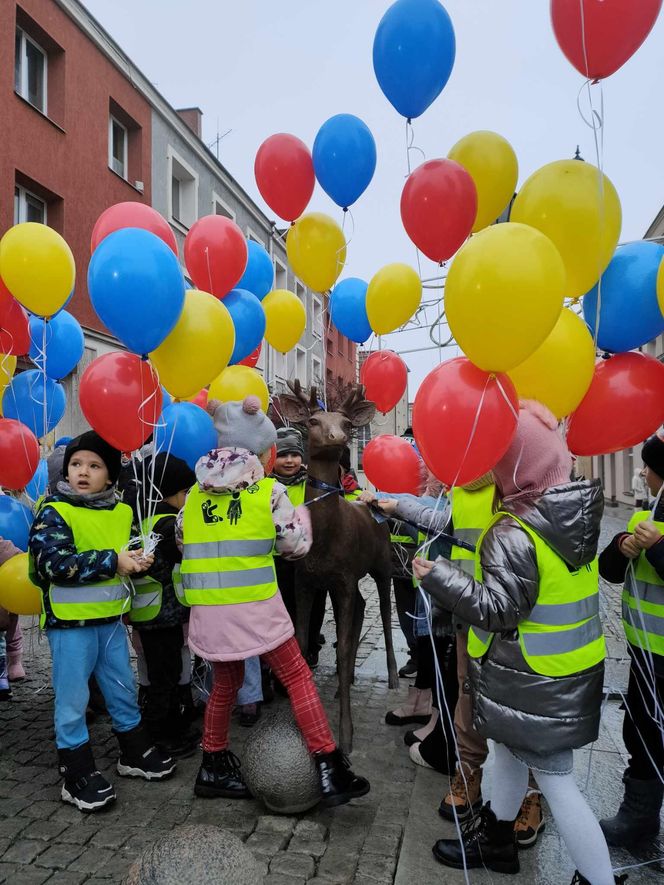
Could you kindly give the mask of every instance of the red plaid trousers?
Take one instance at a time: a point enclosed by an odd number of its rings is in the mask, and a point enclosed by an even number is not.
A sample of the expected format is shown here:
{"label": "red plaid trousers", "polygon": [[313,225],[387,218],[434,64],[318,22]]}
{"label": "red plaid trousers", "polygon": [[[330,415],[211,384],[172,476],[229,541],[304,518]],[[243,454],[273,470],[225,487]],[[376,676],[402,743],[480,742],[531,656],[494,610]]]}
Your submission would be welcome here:
{"label": "red plaid trousers", "polygon": [[[310,669],[302,655],[296,640],[293,636],[280,646],[262,656],[287,690],[295,719],[310,753],[329,753],[335,749],[336,745]],[[214,752],[228,748],[228,735],[231,713],[237,694],[244,680],[244,660],[236,661],[213,662],[214,684],[205,712],[202,746],[204,751]]]}

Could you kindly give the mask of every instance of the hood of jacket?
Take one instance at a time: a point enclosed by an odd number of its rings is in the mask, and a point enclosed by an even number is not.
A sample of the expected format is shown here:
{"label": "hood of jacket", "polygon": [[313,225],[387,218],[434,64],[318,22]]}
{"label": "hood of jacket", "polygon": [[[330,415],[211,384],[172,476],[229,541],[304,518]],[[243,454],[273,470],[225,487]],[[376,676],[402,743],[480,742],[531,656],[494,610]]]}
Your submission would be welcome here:
{"label": "hood of jacket", "polygon": [[226,494],[241,491],[255,484],[265,476],[263,467],[257,455],[243,448],[221,448],[212,450],[200,458],[196,464],[195,471],[197,481],[201,490],[213,494]]}
{"label": "hood of jacket", "polygon": [[501,509],[514,515],[535,531],[572,569],[577,569],[591,562],[597,554],[604,500],[600,479],[594,479],[567,483],[549,488],[542,494],[532,498],[521,498],[510,503],[509,497],[502,502]]}

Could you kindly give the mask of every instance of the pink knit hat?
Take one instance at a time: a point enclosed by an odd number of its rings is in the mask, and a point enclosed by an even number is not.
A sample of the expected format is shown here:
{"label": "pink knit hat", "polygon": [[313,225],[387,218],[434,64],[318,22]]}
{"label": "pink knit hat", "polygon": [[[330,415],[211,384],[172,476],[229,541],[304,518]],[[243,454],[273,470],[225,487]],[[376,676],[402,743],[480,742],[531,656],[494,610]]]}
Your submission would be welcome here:
{"label": "pink knit hat", "polygon": [[516,433],[506,453],[492,470],[501,496],[503,500],[540,494],[551,487],[569,482],[572,465],[572,457],[557,427],[557,420],[545,406],[534,400],[522,400]]}

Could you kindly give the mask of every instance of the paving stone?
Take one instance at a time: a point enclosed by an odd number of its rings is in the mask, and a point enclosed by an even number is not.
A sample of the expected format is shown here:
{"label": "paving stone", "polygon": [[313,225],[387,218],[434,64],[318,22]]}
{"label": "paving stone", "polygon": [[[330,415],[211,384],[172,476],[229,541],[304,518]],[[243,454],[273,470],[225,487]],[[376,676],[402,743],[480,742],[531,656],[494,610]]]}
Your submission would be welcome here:
{"label": "paving stone", "polygon": [[71,870],[103,875],[102,871],[104,866],[112,859],[114,855],[112,851],[107,849],[87,846],[84,851],[70,866]]}
{"label": "paving stone", "polygon": [[298,822],[296,818],[273,815],[264,815],[259,818],[256,828],[256,833],[271,832],[280,833],[286,836],[290,836]]}
{"label": "paving stone", "polygon": [[10,863],[17,863],[26,865],[31,863],[40,853],[44,852],[47,847],[43,841],[24,839],[22,838],[15,841],[10,847],[4,855],[3,860]]}
{"label": "paving stone", "polygon": [[291,877],[291,881],[298,878],[305,881],[312,876],[315,870],[315,865],[313,857],[285,852],[280,852],[272,858],[269,868],[271,874],[276,873]]}
{"label": "paving stone", "polygon": [[256,855],[271,857],[285,847],[288,840],[286,835],[273,832],[252,833],[244,844]]}
{"label": "paving stone", "polygon": [[0,838],[14,838],[29,825],[29,821],[25,818],[19,817],[17,817],[0,820]]}
{"label": "paving stone", "polygon": [[[63,832],[58,837],[58,842],[76,845],[84,845],[88,843],[97,830],[91,827],[86,827],[75,824],[68,824]],[[58,815],[58,820],[60,819],[60,815]]]}
{"label": "paving stone", "polygon": [[121,847],[127,843],[131,837],[134,831],[130,828],[118,826],[101,827],[90,839],[90,844],[97,847],[113,849]]}
{"label": "paving stone", "polygon": [[327,839],[328,830],[324,825],[308,820],[300,820],[297,824],[294,831],[294,835],[302,840],[321,841]]}
{"label": "paving stone", "polygon": [[392,883],[396,866],[396,858],[390,857],[381,857],[377,855],[361,855],[358,866],[356,876],[363,876],[381,883]]}
{"label": "paving stone", "polygon": [[12,882],[17,873],[20,869],[19,865],[5,862],[0,862],[0,883]]}
{"label": "paving stone", "polygon": [[72,845],[64,843],[52,845],[42,854],[37,858],[36,863],[41,866],[59,870],[66,869],[75,859],[79,857],[84,850],[83,846]]}
{"label": "paving stone", "polygon": [[316,859],[320,859],[325,853],[329,843],[322,841],[314,841],[302,839],[294,836],[288,844],[288,852],[310,855]]}
{"label": "paving stone", "polygon": [[30,799],[14,797],[12,798],[4,798],[2,802],[0,802],[0,817],[5,818],[10,818],[15,816],[30,804]]}
{"label": "paving stone", "polygon": [[47,881],[47,885],[80,885],[87,880],[87,873],[78,873],[70,871],[56,871]]}
{"label": "paving stone", "polygon": [[[304,878],[294,878],[290,875],[275,874],[271,874],[264,878],[264,885],[305,885],[307,880]],[[317,879],[315,880],[308,880],[311,881],[318,881]]]}
{"label": "paving stone", "polygon": [[32,839],[42,839],[47,841],[57,838],[67,828],[67,824],[55,821],[47,820],[36,820],[31,822],[24,832],[24,836],[28,836]]}

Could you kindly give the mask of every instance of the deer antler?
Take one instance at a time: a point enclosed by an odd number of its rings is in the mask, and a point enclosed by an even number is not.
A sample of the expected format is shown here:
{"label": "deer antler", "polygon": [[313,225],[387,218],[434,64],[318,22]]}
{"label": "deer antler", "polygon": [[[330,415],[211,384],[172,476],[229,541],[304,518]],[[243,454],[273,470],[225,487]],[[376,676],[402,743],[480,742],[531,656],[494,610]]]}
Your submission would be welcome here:
{"label": "deer antler", "polygon": [[318,404],[316,387],[312,387],[308,398],[298,378],[293,381],[287,381],[287,386],[298,400],[305,405],[309,413],[321,410]]}
{"label": "deer antler", "polygon": [[349,415],[354,407],[360,402],[364,400],[364,385],[352,385],[349,394],[340,406],[339,411],[345,414]]}

